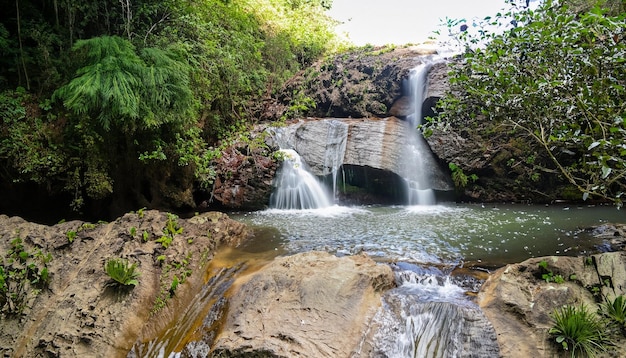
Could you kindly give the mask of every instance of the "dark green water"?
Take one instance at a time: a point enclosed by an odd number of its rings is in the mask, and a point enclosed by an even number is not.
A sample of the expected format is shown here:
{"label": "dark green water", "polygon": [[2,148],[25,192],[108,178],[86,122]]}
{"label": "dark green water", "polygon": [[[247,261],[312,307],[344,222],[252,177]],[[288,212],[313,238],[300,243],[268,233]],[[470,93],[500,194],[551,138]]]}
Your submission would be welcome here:
{"label": "dark green water", "polygon": [[601,243],[583,229],[592,226],[612,222],[626,223],[626,212],[610,206],[570,206],[504,205],[450,205],[423,206],[335,207],[312,210],[270,210],[246,213],[232,214],[231,218],[247,223],[256,229],[255,239],[248,244],[248,250],[257,251],[272,249],[293,253],[315,250],[321,250],[341,255],[365,252],[379,261],[396,261],[432,264],[457,265],[467,262],[488,266],[498,266],[534,257],[552,255],[577,255],[596,250]]}

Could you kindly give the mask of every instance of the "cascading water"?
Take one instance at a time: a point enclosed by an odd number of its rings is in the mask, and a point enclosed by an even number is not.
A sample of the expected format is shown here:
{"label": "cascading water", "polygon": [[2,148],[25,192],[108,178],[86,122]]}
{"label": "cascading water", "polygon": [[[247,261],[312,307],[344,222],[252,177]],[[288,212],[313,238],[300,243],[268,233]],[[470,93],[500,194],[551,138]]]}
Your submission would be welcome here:
{"label": "cascading water", "polygon": [[407,133],[404,160],[404,177],[406,184],[407,201],[408,205],[431,205],[436,204],[435,194],[430,183],[428,163],[425,156],[430,154],[430,149],[421,134],[416,128],[422,124],[422,106],[427,89],[427,75],[433,64],[429,59],[425,58],[425,62],[411,70],[405,91],[410,95],[411,101],[412,114],[407,117]]}
{"label": "cascading water", "polygon": [[308,171],[305,163],[297,152],[291,149],[281,149],[284,159],[280,170],[275,179],[275,188],[270,198],[270,208],[283,210],[314,209],[329,207],[332,203],[328,193],[315,176]]}
{"label": "cascading water", "polygon": [[228,268],[222,268],[216,271],[189,304],[186,310],[177,320],[176,325],[170,327],[153,340],[148,342],[137,342],[128,354],[126,358],[176,358],[181,356],[180,351],[184,348],[188,356],[208,356],[209,346],[218,330],[220,321],[226,309],[227,300],[224,296],[226,291],[230,288],[237,274],[242,271],[242,265],[238,265]]}
{"label": "cascading water", "polygon": [[462,288],[459,282],[454,282],[451,276],[433,268],[420,268],[414,266],[409,268],[396,267],[396,277],[399,287],[387,293],[383,299],[383,306],[374,319],[374,324],[377,328],[372,344],[375,355],[392,358],[451,357],[499,357],[499,350],[494,330],[477,306],[469,301],[465,296],[466,289]]}

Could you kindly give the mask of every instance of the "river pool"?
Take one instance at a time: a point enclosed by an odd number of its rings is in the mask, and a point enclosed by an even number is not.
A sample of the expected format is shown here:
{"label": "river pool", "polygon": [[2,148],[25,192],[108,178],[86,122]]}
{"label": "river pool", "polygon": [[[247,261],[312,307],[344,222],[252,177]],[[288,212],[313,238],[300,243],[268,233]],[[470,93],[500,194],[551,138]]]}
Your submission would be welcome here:
{"label": "river pool", "polygon": [[463,204],[453,204],[422,206],[369,206],[353,207],[335,206],[323,209],[305,210],[270,210],[231,214],[232,218],[246,223],[254,229],[254,239],[244,245],[243,251],[255,252],[273,250],[286,254],[316,250],[322,250],[342,256],[364,252],[379,261],[460,266],[466,264],[489,267],[495,267],[533,257],[552,255],[579,255],[598,250],[603,243],[594,238],[586,228],[607,223],[626,223],[626,213],[611,206],[548,206],[503,204],[499,205]]}

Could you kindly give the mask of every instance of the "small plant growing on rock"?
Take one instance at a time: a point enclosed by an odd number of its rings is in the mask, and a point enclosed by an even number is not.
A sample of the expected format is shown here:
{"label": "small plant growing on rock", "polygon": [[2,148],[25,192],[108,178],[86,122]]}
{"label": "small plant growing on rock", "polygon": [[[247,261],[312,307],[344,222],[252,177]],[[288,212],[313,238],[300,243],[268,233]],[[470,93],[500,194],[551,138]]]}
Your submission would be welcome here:
{"label": "small plant growing on rock", "polygon": [[612,301],[605,297],[605,300],[603,304],[601,304],[601,313],[605,316],[612,322],[617,325],[624,335],[626,332],[626,298],[622,295],[615,297]]}
{"label": "small plant growing on rock", "polygon": [[608,340],[603,334],[603,326],[598,316],[594,313],[588,311],[584,305],[577,307],[568,305],[555,310],[552,316],[554,323],[553,327],[548,331],[555,339],[562,349],[571,353],[571,357],[583,356],[594,357],[596,353],[607,351]]}
{"label": "small plant growing on rock", "polygon": [[47,264],[52,260],[52,255],[42,253],[40,249],[36,252],[29,252],[25,246],[23,240],[18,236],[9,242],[11,246],[4,257],[0,257],[0,314],[17,315],[21,314],[28,305],[28,302],[44,288],[48,286],[50,278]]}
{"label": "small plant growing on rock", "polygon": [[454,163],[449,163],[449,168],[451,172],[451,176],[456,188],[461,189],[465,188],[470,182],[475,182],[478,180],[478,176],[475,174],[468,175],[464,173],[464,172],[459,166]]}
{"label": "small plant growing on rock", "polygon": [[112,281],[107,285],[120,286],[136,286],[138,283],[138,278],[140,274],[137,269],[137,266],[134,262],[131,266],[127,260],[119,259],[111,259],[106,262],[105,267],[105,271],[108,275]]}
{"label": "small plant growing on rock", "polygon": [[[541,274],[541,278],[547,282],[547,283],[552,282],[554,282],[558,284],[563,283],[565,282],[565,278],[561,275],[559,274],[555,275],[552,271],[548,269],[548,265],[547,261],[543,260],[538,264],[538,266]],[[576,276],[574,275],[573,275],[575,280]]]}
{"label": "small plant growing on rock", "polygon": [[74,243],[72,242],[76,239],[77,233],[77,232],[72,230],[70,230],[66,232],[66,236],[68,240],[69,243]]}
{"label": "small plant growing on rock", "polygon": [[183,232],[183,228],[178,224],[178,218],[175,214],[167,213],[168,219],[166,225],[163,229],[163,236],[156,240],[156,242],[161,243],[164,248],[168,248],[172,242],[176,234],[180,234]]}

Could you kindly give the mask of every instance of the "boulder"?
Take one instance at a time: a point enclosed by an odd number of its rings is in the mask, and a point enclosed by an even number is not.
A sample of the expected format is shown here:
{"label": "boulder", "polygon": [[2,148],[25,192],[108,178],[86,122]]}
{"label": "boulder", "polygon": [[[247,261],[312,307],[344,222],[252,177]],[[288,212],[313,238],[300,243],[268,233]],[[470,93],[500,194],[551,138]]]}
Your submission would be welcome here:
{"label": "boulder", "polygon": [[[584,306],[591,312],[595,312],[602,296],[612,297],[626,294],[626,252],[614,252],[582,257],[555,257],[533,258],[518,264],[508,265],[494,272],[484,284],[478,296],[478,303],[495,328],[502,357],[540,357],[557,356],[559,347],[548,333],[553,324],[551,317],[555,309],[565,305]],[[618,338],[613,352],[614,356],[626,356],[626,338]],[[565,281],[559,284],[552,278],[559,274]]]}
{"label": "boulder", "polygon": [[377,264],[365,255],[339,258],[325,252],[309,252],[286,257],[278,258],[240,283],[235,284],[236,288],[231,294],[226,322],[215,342],[214,355],[222,357],[296,357],[349,357],[356,351],[370,321],[380,306],[383,291],[395,285],[393,273],[389,265]]}

